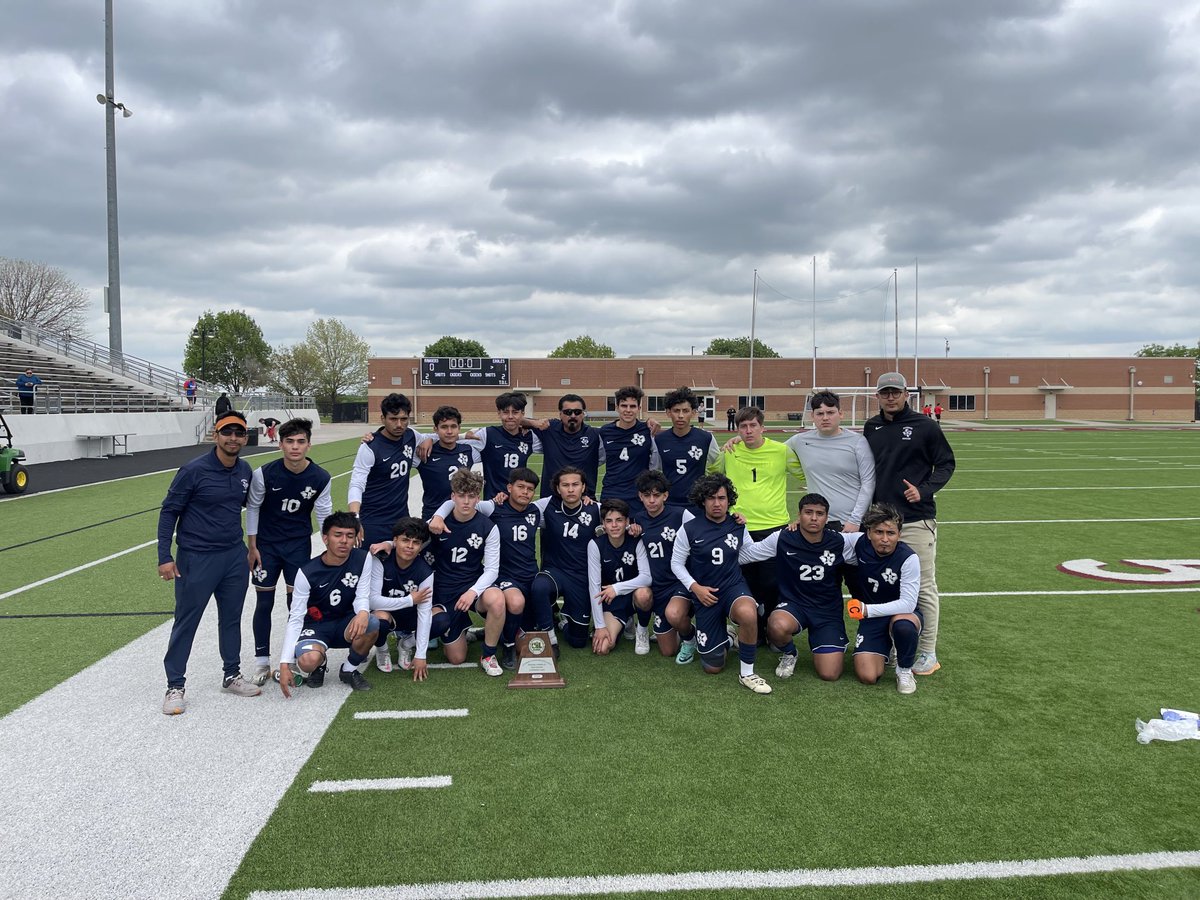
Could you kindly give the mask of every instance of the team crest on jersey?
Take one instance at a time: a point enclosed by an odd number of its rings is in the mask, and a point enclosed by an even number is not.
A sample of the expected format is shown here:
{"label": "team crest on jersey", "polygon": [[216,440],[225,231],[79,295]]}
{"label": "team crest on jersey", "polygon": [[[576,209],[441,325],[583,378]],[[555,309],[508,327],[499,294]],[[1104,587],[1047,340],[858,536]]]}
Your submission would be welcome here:
{"label": "team crest on jersey", "polygon": [[591,525],[593,518],[591,514],[586,512],[581,512],[579,515],[579,520],[582,525],[587,526]]}
{"label": "team crest on jersey", "polygon": [[724,544],[734,550],[738,549],[739,544],[739,540],[737,536],[733,534],[728,534],[724,540]]}
{"label": "team crest on jersey", "polygon": [[832,552],[827,550],[820,555],[820,560],[824,565],[829,566],[833,565],[837,557]]}
{"label": "team crest on jersey", "polygon": [[697,446],[693,446],[687,451],[687,455],[694,460],[699,461],[703,454],[703,450]]}
{"label": "team crest on jersey", "polygon": [[351,588],[356,587],[360,576],[347,571],[341,580],[341,583]]}
{"label": "team crest on jersey", "polygon": [[253,579],[261,583],[265,581],[267,574],[266,569],[259,567],[253,570]]}
{"label": "team crest on jersey", "polygon": [[464,453],[460,453],[457,458],[459,465],[464,467],[468,465],[468,456]]}
{"label": "team crest on jersey", "polygon": [[519,453],[523,455],[529,453],[529,445],[524,442],[520,442],[517,448]]}
{"label": "team crest on jersey", "polygon": [[484,539],[479,534],[472,534],[467,540],[467,542],[472,548],[477,549],[484,543]]}
{"label": "team crest on jersey", "polygon": [[431,566],[435,565],[436,558],[432,548],[424,552],[423,556],[427,564]]}
{"label": "team crest on jersey", "polygon": [[241,479],[241,484],[244,490],[248,489],[249,485],[248,481],[245,479]]}
{"label": "team crest on jersey", "polygon": [[667,542],[673,542],[676,537],[676,530],[668,526],[662,529],[661,534],[663,540]]}
{"label": "team crest on jersey", "polygon": [[589,446],[589,436],[583,436],[580,440],[580,445],[585,448]]}
{"label": "team crest on jersey", "polygon": [[621,558],[624,565],[632,565],[635,561],[635,557],[633,553],[627,551],[623,553]]}
{"label": "team crest on jersey", "polygon": [[403,454],[407,459],[411,459],[413,456],[413,448],[410,446],[405,446]]}
{"label": "team crest on jersey", "polygon": [[526,514],[525,520],[530,526],[536,525],[537,520],[537,516],[533,513]]}
{"label": "team crest on jersey", "polygon": [[902,429],[902,440],[906,441],[911,439],[913,432],[913,428],[910,426],[904,426]]}
{"label": "team crest on jersey", "polygon": [[414,581],[410,579],[403,586],[405,592],[410,594],[414,592],[419,589],[419,585]]}
{"label": "team crest on jersey", "polygon": [[301,493],[301,497],[306,500],[311,499],[317,492],[311,485],[306,487]]}
{"label": "team crest on jersey", "polygon": [[884,569],[881,574],[881,578],[893,586],[898,580],[898,576],[896,572],[889,567]]}
{"label": "team crest on jersey", "polygon": [[641,434],[638,434],[631,437],[630,442],[637,446],[641,446],[645,444],[645,436]]}

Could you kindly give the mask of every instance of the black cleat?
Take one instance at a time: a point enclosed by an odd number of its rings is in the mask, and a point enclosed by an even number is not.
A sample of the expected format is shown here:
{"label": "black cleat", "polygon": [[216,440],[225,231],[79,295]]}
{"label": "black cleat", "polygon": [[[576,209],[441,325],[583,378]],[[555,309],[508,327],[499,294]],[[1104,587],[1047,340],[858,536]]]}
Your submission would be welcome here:
{"label": "black cleat", "polygon": [[366,691],[371,689],[371,685],[356,668],[349,671],[339,671],[339,678],[342,682],[349,685],[354,691]]}
{"label": "black cleat", "polygon": [[507,670],[512,670],[516,668],[516,653],[514,645],[505,645],[502,649],[500,656],[501,667]]}
{"label": "black cleat", "polygon": [[312,688],[318,688],[323,685],[327,668],[325,664],[323,664],[308,675],[307,682],[308,686]]}

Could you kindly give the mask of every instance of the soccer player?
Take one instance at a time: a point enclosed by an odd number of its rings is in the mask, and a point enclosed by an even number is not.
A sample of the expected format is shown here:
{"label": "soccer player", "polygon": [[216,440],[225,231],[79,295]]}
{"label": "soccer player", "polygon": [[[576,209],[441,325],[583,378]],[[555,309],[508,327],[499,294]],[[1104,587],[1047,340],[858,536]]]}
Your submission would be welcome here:
{"label": "soccer player", "polygon": [[633,594],[638,623],[635,635],[635,652],[639,655],[649,654],[649,627],[652,620],[659,651],[664,656],[676,655],[676,662],[683,664],[691,662],[695,652],[695,639],[681,642],[680,636],[667,618],[667,608],[672,598],[679,597],[685,604],[689,595],[679,582],[671,566],[672,554],[677,533],[683,523],[695,517],[681,506],[667,506],[667,500],[671,486],[662,471],[652,470],[640,475],[636,485],[643,509],[633,515],[633,523],[640,528],[642,543],[646,550],[652,582],[648,588],[640,588]]}
{"label": "soccer player", "polygon": [[893,505],[903,517],[906,544],[920,557],[921,581],[919,603],[923,618],[923,628],[913,672],[918,675],[931,675],[941,667],[936,652],[940,603],[936,579],[937,528],[935,494],[951,479],[956,465],[953,451],[937,423],[911,409],[907,401],[907,384],[902,374],[894,372],[879,376],[876,393],[882,412],[867,421],[863,433],[874,455],[876,476],[874,502]]}
{"label": "soccer player", "polygon": [[524,414],[527,404],[527,397],[521,392],[506,392],[497,397],[495,403],[501,423],[470,433],[466,442],[477,448],[482,459],[485,484],[484,492],[488,498],[493,498],[503,493],[511,470],[527,466],[531,454],[542,452],[542,445],[538,435],[523,427]]}
{"label": "soccer player", "polygon": [[279,428],[281,457],[255,470],[251,479],[246,512],[246,531],[249,550],[248,561],[257,597],[252,623],[255,646],[255,669],[249,680],[258,685],[265,684],[271,675],[270,652],[271,614],[280,575],[285,581],[287,606],[290,611],[297,570],[311,559],[312,515],[315,509],[318,523],[333,513],[329,473],[306,456],[311,446],[312,422],[306,419],[293,418]]}
{"label": "soccer player", "polygon": [[584,474],[588,496],[594,496],[594,487],[598,482],[599,465],[604,461],[603,443],[598,429],[585,423],[586,403],[579,395],[570,393],[562,396],[558,402],[559,418],[555,420],[523,420],[524,425],[538,429],[543,455],[543,479],[541,483],[541,498],[552,496],[552,476],[565,466],[578,467]]}
{"label": "soccer player", "polygon": [[[498,526],[500,540],[498,588],[504,593],[507,612],[502,638],[504,651],[501,656],[501,666],[509,670],[515,667],[515,640],[520,627],[522,614],[532,629],[548,632],[557,653],[552,610],[548,602],[533,603],[532,583],[538,571],[536,548],[536,535],[543,522],[543,508],[550,500],[546,498],[535,503],[533,498],[539,481],[538,475],[525,466],[510,471],[503,501],[480,500],[476,507],[477,513],[487,517]],[[453,506],[448,502],[435,511],[434,522],[443,521]]]}
{"label": "soccer player", "polygon": [[689,492],[696,479],[705,473],[706,468],[719,460],[720,452],[713,434],[692,425],[692,420],[701,402],[694,391],[685,386],[666,393],[664,403],[672,424],[671,429],[659,432],[655,437],[655,444],[658,451],[663,472],[670,483],[669,506],[682,508],[687,506]]}
{"label": "soccer player", "polygon": [[370,690],[370,685],[356,667],[367,659],[382,624],[369,611],[370,600],[378,591],[379,564],[365,549],[355,547],[359,532],[359,520],[348,512],[335,512],[323,520],[322,528],[323,553],[310,560],[297,573],[294,597],[285,632],[279,670],[279,682],[285,697],[290,697],[293,684],[292,666],[298,666],[310,687],[320,687],[324,682],[328,649],[348,647],[349,653],[339,672],[339,679],[356,691]]}
{"label": "soccer player", "polygon": [[[729,477],[713,472],[696,480],[689,500],[704,511],[704,516],[682,524],[676,537],[671,566],[682,586],[688,589],[695,614],[694,632],[704,671],[709,674],[719,673],[725,667],[726,645],[731,641],[725,625],[727,618],[736,624],[741,684],[757,694],[770,694],[772,687],[754,672],[758,634],[757,604],[744,579],[738,563],[739,552],[750,540],[748,529],[729,514],[729,508],[738,501],[737,491]],[[693,633],[687,601],[677,596],[670,601],[667,613],[676,629],[687,638]]]}
{"label": "soccer player", "polygon": [[646,550],[639,538],[629,536],[626,530],[630,520],[629,506],[623,500],[609,499],[601,503],[600,512],[604,534],[594,536],[588,545],[588,581],[594,627],[592,643],[593,653],[606,656],[615,646],[633,612],[633,595],[636,590],[649,590],[651,578]]}
{"label": "soccer player", "polygon": [[839,679],[844,670],[844,653],[848,643],[843,614],[841,585],[837,570],[845,562],[846,547],[856,544],[859,534],[843,534],[828,527],[829,503],[821,494],[808,493],[799,500],[799,528],[779,530],[742,551],[742,561],[768,562],[776,566],[781,599],[770,615],[767,623],[769,643],[783,650],[775,674],[780,678],[791,678],[798,658],[793,636],[806,629],[815,670],[821,679],[831,681]]}
{"label": "soccer player", "polygon": [[[241,510],[246,501],[252,475],[250,466],[238,457],[247,440],[246,419],[238,412],[228,412],[214,423],[214,449],[181,467],[173,479],[160,510],[157,531],[159,576],[165,581],[174,581],[175,604],[174,617],[164,663],[168,685],[162,708],[163,714],[176,715],[185,712],[186,668],[194,637],[209,599],[215,595],[217,605],[219,645],[224,674],[222,689],[237,696],[257,696],[262,688],[243,679],[240,673],[241,617],[249,575],[246,547],[242,539]],[[176,559],[170,554],[173,533],[177,544]]]}
{"label": "soccer player", "polygon": [[348,510],[360,518],[360,542],[367,546],[390,539],[393,524],[400,518],[408,515],[409,488],[412,468],[416,463],[415,456],[416,445],[425,438],[408,425],[413,406],[404,394],[392,393],[381,400],[381,427],[375,431],[370,441],[362,443],[358,448],[351,474],[348,493]]}
{"label": "soccer player", "polygon": [[541,555],[542,569],[534,578],[531,590],[535,609],[555,609],[558,600],[563,599],[563,638],[573,648],[584,648],[588,643],[591,609],[587,583],[587,545],[594,535],[598,520],[594,505],[589,506],[585,501],[586,482],[582,471],[571,465],[559,470],[552,478],[555,496],[538,501],[544,520],[541,537]]}
{"label": "soccer player", "polygon": [[469,612],[474,611],[485,619],[480,666],[488,676],[500,676],[503,668],[495,657],[507,616],[505,594],[495,586],[499,570],[500,531],[492,521],[476,512],[483,484],[482,476],[467,469],[460,469],[451,478],[453,510],[450,516],[443,520],[436,516],[429,528],[436,536],[434,543],[435,574],[432,631],[441,640],[447,661],[453,663],[465,662],[467,651],[466,629],[470,626]]}
{"label": "soccer player", "polygon": [[444,404],[436,409],[432,418],[437,437],[425,457],[421,459],[417,470],[421,480],[423,490],[421,519],[429,520],[438,508],[450,498],[450,479],[458,469],[469,469],[481,461],[480,453],[473,445],[459,439],[461,424],[461,415],[458,409]]}
{"label": "soccer player", "polygon": [[875,487],[875,466],[870,447],[862,436],[841,426],[840,396],[830,391],[818,391],[808,399],[816,428],[793,435],[785,444],[789,452],[789,470],[794,474],[804,476],[808,490],[827,498],[829,506],[829,527],[837,531],[857,532],[862,518],[872,500]]}
{"label": "soccer player", "polygon": [[376,640],[376,664],[380,671],[389,673],[393,670],[386,635],[394,630],[398,637],[398,666],[403,670],[413,670],[413,681],[427,680],[427,652],[431,625],[434,572],[420,551],[431,538],[429,527],[423,520],[413,517],[403,517],[394,524],[392,541],[373,545],[369,552],[384,555],[379,583],[379,593],[371,597],[370,609],[380,620],[392,623],[390,629],[382,627]]}
{"label": "soccer player", "polygon": [[625,386],[615,393],[617,419],[602,426],[599,431],[604,445],[605,469],[601,499],[623,499],[634,512],[640,509],[640,502],[637,497],[636,482],[638,476],[647,470],[660,468],[657,451],[650,426],[639,418],[644,392],[636,386]]}
{"label": "soccer player", "polygon": [[897,691],[905,695],[916,691],[913,667],[924,619],[917,604],[921,580],[921,562],[917,554],[901,539],[901,514],[890,504],[873,504],[863,519],[864,533],[855,536],[856,541],[847,554],[847,561],[856,562],[860,569],[860,580],[865,589],[863,597],[850,599],[846,604],[850,617],[859,621],[854,654],[855,674],[862,683],[873,684],[882,676],[888,656],[894,649],[897,661],[896,672]]}

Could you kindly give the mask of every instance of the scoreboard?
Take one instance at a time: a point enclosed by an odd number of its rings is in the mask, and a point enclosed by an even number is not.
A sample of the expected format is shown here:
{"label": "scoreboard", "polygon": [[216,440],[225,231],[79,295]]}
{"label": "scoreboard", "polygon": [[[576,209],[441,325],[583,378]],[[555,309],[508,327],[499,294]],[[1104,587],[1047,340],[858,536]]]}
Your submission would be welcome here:
{"label": "scoreboard", "polygon": [[446,387],[509,386],[509,358],[445,357],[428,357],[421,360],[421,386],[426,387]]}

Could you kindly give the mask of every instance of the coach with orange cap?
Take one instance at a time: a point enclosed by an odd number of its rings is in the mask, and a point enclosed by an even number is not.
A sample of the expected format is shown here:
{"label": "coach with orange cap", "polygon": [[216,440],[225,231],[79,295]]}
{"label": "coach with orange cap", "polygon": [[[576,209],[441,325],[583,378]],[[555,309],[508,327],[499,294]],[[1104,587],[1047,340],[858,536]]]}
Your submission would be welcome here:
{"label": "coach with orange cap", "polygon": [[[249,581],[247,551],[243,538],[241,514],[247,499],[252,473],[251,467],[238,457],[249,435],[244,415],[232,410],[218,417],[214,427],[214,450],[180,467],[161,507],[158,525],[158,575],[165,581],[175,581],[175,616],[164,662],[168,686],[163,705],[163,714],[176,715],[183,712],[186,668],[194,637],[210,597],[216,596],[220,653],[224,668],[223,691],[239,696],[257,696],[262,689],[244,680],[240,674],[241,618]],[[170,553],[173,533],[178,548],[174,559]]]}

